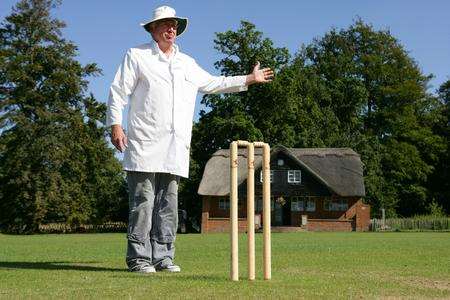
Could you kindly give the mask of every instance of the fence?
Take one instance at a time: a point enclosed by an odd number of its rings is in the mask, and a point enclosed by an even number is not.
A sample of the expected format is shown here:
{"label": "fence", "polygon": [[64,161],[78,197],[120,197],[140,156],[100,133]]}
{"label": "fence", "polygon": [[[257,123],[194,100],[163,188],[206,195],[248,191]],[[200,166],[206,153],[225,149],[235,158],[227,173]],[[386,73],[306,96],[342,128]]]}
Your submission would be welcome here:
{"label": "fence", "polygon": [[127,232],[127,224],[122,222],[110,222],[108,223],[100,224],[96,225],[90,224],[81,224],[76,226],[63,223],[57,223],[43,224],[39,225],[39,233],[70,233],[93,232]]}
{"label": "fence", "polygon": [[450,217],[413,217],[411,218],[391,218],[385,219],[384,224],[382,219],[371,219],[371,231],[450,231]]}

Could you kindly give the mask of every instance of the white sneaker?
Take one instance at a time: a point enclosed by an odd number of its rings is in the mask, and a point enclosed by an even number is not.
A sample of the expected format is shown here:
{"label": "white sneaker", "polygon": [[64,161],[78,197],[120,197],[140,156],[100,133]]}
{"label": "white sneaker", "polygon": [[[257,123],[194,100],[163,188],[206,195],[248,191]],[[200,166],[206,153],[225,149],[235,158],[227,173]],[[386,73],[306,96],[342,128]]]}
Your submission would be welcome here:
{"label": "white sneaker", "polygon": [[170,266],[165,266],[157,269],[158,271],[169,272],[181,272],[181,268],[177,265],[168,265]]}
{"label": "white sneaker", "polygon": [[145,266],[137,266],[130,270],[131,272],[138,273],[146,274],[151,273],[155,273],[156,271],[155,267],[151,265],[147,265]]}

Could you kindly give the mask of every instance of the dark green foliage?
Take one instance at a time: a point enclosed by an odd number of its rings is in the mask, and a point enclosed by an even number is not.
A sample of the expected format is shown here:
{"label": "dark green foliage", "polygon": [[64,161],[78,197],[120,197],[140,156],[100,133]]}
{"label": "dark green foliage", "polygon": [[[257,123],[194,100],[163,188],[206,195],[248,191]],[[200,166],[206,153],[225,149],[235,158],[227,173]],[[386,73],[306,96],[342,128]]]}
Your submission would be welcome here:
{"label": "dark green foliage", "polygon": [[442,84],[438,90],[438,95],[440,103],[440,109],[436,115],[433,124],[432,122],[434,132],[444,138],[445,142],[445,151],[441,152],[438,158],[434,172],[430,178],[428,186],[430,195],[436,202],[436,204],[444,208],[448,212],[450,212],[450,155],[449,151],[450,149],[450,80],[448,80]]}
{"label": "dark green foliage", "polygon": [[[202,110],[199,122],[193,126],[190,179],[183,183],[180,198],[185,203],[192,204],[185,206],[191,219],[195,219],[199,224],[201,209],[201,202],[197,191],[206,162],[217,149],[228,148],[230,142],[237,139],[252,140],[262,140],[265,132],[271,131],[275,132],[279,129],[272,126],[270,108],[277,108],[275,98],[271,96],[271,85],[252,87],[247,93],[205,96],[202,101],[211,111],[207,113]],[[240,75],[250,73],[256,61],[260,61],[262,66],[269,66],[278,70],[288,63],[289,55],[286,48],[274,48],[272,42],[268,39],[262,39],[262,33],[255,30],[255,26],[247,22],[242,22],[241,27],[237,32],[229,31],[217,34],[216,44],[215,48],[227,56],[215,64],[221,70],[224,75]],[[275,109],[274,114],[281,110]]]}
{"label": "dark green foliage", "polygon": [[243,22],[236,32],[218,33],[215,41],[216,47],[226,57],[216,63],[216,67],[225,75],[248,74],[258,59],[263,67],[272,67],[277,73],[275,80],[270,84],[251,87],[247,93],[205,96],[203,102],[209,110],[202,112],[199,122],[194,127],[192,147],[197,175],[192,180],[192,186],[198,186],[201,172],[213,152],[220,148],[228,148],[229,142],[236,139],[255,140],[261,139],[273,145],[280,144],[290,147],[350,147],[361,154],[364,166],[367,196],[365,200],[372,205],[372,212],[376,215],[383,206],[389,215],[412,215],[426,212],[431,202],[429,186],[430,175],[446,149],[442,133],[436,133],[437,121],[441,115],[442,105],[434,96],[428,93],[426,87],[430,77],[422,74],[418,66],[389,31],[378,31],[358,19],[350,28],[340,30],[332,29],[322,37],[303,47],[291,58],[286,48],[276,48],[270,40],[262,36],[251,23]]}
{"label": "dark green foliage", "polygon": [[77,54],[77,46],[61,37],[61,29],[66,25],[50,16],[50,10],[60,3],[49,0],[24,0],[19,2],[0,28],[0,107],[1,111],[0,160],[0,226],[5,230],[17,232],[35,232],[39,223],[52,222],[65,222],[72,224],[87,222],[97,222],[117,218],[125,200],[125,187],[121,168],[105,139],[107,133],[103,123],[106,107],[96,101],[92,95],[86,95],[87,85],[86,77],[101,74],[96,64],[81,65],[74,59]]}
{"label": "dark green foliage", "polygon": [[333,29],[322,38],[315,41],[300,52],[299,56],[306,61],[305,67],[313,69],[320,79],[321,83],[329,97],[316,99],[332,109],[338,121],[340,134],[344,143],[328,144],[330,146],[349,146],[361,153],[366,172],[367,200],[374,208],[385,207],[390,215],[410,215],[426,211],[427,195],[426,185],[428,177],[434,169],[438,155],[445,149],[442,137],[433,132],[432,127],[439,104],[434,97],[427,93],[426,87],[430,77],[423,76],[417,64],[407,53],[396,39],[387,31],[376,31],[369,25],[364,24],[360,19],[347,29],[338,31]]}

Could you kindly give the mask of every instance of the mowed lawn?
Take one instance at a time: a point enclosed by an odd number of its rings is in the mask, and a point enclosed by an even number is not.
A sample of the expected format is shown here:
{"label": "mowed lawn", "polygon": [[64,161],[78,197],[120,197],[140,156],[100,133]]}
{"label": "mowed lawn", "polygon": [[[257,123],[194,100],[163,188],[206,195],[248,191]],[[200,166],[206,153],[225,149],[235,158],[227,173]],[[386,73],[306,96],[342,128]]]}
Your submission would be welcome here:
{"label": "mowed lawn", "polygon": [[84,234],[20,236],[0,235],[0,298],[119,298],[231,298],[237,297],[250,298],[379,298],[385,297],[414,298],[450,298],[450,233],[320,233],[304,232],[300,233],[272,233],[272,281],[262,281],[261,234],[257,234],[257,280],[253,282],[246,281],[246,242],[244,234],[240,236],[240,282],[229,281],[229,236],[225,234],[202,235],[198,234],[179,235],[176,243],[177,249],[176,263],[182,267],[182,272],[178,274],[160,273],[148,275],[134,274],[126,271],[124,263],[125,243],[125,234]]}

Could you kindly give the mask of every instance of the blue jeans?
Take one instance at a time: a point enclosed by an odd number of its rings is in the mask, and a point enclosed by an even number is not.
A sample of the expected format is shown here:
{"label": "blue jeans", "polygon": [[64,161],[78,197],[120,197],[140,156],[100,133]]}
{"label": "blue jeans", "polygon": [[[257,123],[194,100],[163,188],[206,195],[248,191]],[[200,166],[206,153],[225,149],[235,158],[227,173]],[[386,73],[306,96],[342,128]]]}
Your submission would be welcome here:
{"label": "blue jeans", "polygon": [[129,221],[128,226],[126,263],[130,270],[148,265],[153,265],[157,268],[173,264],[175,250],[174,245],[178,222],[178,192],[179,176],[165,173],[156,173],[127,171],[127,179],[129,190]]}

